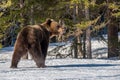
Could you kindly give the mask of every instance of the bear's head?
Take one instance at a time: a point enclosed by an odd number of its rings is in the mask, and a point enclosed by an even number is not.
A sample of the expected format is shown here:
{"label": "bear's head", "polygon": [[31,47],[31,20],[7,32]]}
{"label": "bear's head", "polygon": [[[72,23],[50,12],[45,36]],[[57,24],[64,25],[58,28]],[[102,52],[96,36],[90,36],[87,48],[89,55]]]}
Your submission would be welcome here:
{"label": "bear's head", "polygon": [[47,28],[51,33],[53,35],[60,35],[58,34],[62,35],[65,31],[64,32],[65,29],[57,22],[52,19],[46,19],[45,23],[42,24],[47,27]]}

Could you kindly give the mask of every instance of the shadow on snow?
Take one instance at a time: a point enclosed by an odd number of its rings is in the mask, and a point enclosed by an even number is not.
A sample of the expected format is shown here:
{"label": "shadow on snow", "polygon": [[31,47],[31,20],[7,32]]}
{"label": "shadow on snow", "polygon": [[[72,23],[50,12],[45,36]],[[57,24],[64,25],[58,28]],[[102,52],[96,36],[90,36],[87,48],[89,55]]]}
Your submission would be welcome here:
{"label": "shadow on snow", "polygon": [[61,65],[49,66],[48,67],[60,68],[71,67],[107,67],[114,66],[118,66],[120,64],[69,64],[71,65],[67,64],[69,65]]}

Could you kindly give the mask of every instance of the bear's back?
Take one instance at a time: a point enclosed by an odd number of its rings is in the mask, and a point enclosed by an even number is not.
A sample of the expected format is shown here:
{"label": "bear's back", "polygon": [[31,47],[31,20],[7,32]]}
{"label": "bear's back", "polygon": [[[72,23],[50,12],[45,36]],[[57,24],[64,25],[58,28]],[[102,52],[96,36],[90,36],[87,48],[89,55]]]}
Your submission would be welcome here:
{"label": "bear's back", "polygon": [[31,45],[37,43],[35,42],[40,42],[40,44],[43,40],[47,39],[45,40],[49,40],[49,33],[45,27],[44,26],[36,25],[29,25],[25,27],[19,32],[17,39],[18,40],[22,43],[20,44],[26,44],[24,45],[28,44]]}

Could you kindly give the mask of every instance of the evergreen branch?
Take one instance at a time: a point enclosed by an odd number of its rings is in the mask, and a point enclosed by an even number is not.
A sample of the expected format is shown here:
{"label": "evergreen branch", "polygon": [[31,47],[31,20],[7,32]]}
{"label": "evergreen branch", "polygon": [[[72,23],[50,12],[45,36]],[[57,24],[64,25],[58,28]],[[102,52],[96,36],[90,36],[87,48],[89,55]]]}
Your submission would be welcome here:
{"label": "evergreen branch", "polygon": [[93,30],[90,32],[93,32],[97,30],[101,30],[100,29],[105,27],[106,25],[110,23],[110,20],[106,21],[108,22],[104,22],[99,25],[94,26]]}
{"label": "evergreen branch", "polygon": [[4,34],[4,32],[0,27],[0,33]]}

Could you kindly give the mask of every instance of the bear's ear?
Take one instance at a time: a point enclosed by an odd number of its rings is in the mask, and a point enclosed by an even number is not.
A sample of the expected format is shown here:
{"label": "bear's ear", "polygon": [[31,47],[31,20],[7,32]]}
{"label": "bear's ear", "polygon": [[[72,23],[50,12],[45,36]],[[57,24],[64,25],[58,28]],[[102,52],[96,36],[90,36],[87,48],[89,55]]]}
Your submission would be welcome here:
{"label": "bear's ear", "polygon": [[49,18],[47,19],[46,20],[46,24],[50,26],[50,25],[53,20]]}

